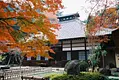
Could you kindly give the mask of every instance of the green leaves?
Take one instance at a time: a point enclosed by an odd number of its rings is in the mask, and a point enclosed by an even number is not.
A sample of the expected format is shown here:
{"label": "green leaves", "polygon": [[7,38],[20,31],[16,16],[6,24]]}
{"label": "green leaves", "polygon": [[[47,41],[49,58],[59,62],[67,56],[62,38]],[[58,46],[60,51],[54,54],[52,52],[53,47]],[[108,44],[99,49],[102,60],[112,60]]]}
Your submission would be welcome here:
{"label": "green leaves", "polygon": [[15,39],[17,41],[19,41],[25,37],[25,34],[23,32],[17,31],[12,31],[11,34]]}
{"label": "green leaves", "polygon": [[38,18],[35,22],[36,25],[40,27],[43,27],[44,23],[42,16]]}
{"label": "green leaves", "polygon": [[106,56],[107,52],[106,50],[103,50],[101,45],[99,45],[92,51],[94,52],[90,55],[89,56],[89,60],[91,60],[91,61],[93,65],[93,66],[97,64],[98,64],[99,60],[100,62],[100,57],[102,56]]}
{"label": "green leaves", "polygon": [[107,52],[108,51],[104,50],[101,52],[103,56],[106,56]]}

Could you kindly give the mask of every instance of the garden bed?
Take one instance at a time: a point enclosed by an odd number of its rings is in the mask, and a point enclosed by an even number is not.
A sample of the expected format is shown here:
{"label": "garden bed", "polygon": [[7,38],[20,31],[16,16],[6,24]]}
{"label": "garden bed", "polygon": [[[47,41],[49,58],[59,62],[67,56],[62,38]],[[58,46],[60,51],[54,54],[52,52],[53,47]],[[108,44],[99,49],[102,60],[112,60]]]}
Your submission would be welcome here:
{"label": "garden bed", "polygon": [[82,72],[78,75],[74,75],[60,74],[55,74],[47,76],[50,77],[51,80],[108,80],[107,77],[104,76],[99,73],[95,72]]}

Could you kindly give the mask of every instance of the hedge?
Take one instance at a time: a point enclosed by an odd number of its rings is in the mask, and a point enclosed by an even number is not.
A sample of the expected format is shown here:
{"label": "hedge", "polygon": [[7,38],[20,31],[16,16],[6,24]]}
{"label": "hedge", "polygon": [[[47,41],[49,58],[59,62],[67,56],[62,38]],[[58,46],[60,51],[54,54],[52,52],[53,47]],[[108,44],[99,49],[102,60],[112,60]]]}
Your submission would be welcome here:
{"label": "hedge", "polygon": [[49,76],[51,80],[108,80],[108,79],[99,73],[95,72],[82,72],[78,75],[72,75],[62,74],[58,75],[58,74],[51,75]]}

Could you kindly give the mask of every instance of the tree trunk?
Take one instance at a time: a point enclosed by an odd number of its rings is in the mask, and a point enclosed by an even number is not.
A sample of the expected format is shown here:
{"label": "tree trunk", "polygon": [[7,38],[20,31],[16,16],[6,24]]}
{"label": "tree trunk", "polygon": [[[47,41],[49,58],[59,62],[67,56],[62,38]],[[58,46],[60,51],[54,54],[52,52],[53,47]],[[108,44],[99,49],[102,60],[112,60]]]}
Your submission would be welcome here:
{"label": "tree trunk", "polygon": [[105,67],[104,56],[105,55],[102,55],[103,67],[104,69]]}

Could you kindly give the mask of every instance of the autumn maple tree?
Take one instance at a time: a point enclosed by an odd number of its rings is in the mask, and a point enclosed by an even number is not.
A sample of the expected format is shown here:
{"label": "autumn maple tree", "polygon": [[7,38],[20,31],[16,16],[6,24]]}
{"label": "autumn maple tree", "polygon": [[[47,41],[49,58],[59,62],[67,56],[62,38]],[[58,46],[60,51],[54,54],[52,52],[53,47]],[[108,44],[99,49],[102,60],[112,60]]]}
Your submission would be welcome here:
{"label": "autumn maple tree", "polygon": [[[108,36],[105,34],[109,31],[107,30],[112,31],[114,31],[112,30],[118,29],[119,25],[119,20],[118,22],[119,16],[119,2],[115,0],[87,0],[92,4],[90,10],[88,18],[86,22],[87,22],[86,24],[86,28],[87,36],[89,43],[91,43],[92,50],[92,54],[90,56],[91,58],[90,59],[93,65],[94,63],[95,62],[99,60],[98,57],[99,59],[101,55],[102,56],[103,66],[104,68],[104,61],[105,63],[104,55],[105,57],[107,53],[105,49],[103,49],[104,45],[104,43],[108,42],[109,40]],[[100,32],[104,32],[102,33],[100,35]]]}
{"label": "autumn maple tree", "polygon": [[[101,37],[101,38],[97,36],[102,36],[97,34],[100,30],[100,32],[105,30],[106,33],[106,29],[116,29],[118,28],[118,24],[119,10],[119,3],[117,1],[113,0],[87,0],[90,1],[91,5],[92,3],[93,5],[90,10],[86,25],[87,36],[93,40],[101,42],[103,41],[107,42],[108,41],[108,37],[106,36]],[[95,38],[97,39],[94,39]]]}
{"label": "autumn maple tree", "polygon": [[52,44],[56,44],[57,42],[55,32],[55,30],[59,28],[59,24],[55,23],[52,24],[49,19],[45,14],[46,11],[47,13],[52,12],[55,16],[55,14],[59,9],[63,8],[62,3],[61,5],[62,1],[60,0],[1,0],[0,3],[0,50],[3,52],[7,52],[9,48],[16,48],[16,47],[20,49],[24,54],[27,54],[27,56],[35,56],[39,54],[42,56],[49,58],[51,57],[46,53],[49,51],[50,51],[53,53],[55,52],[47,45],[48,43]]}

